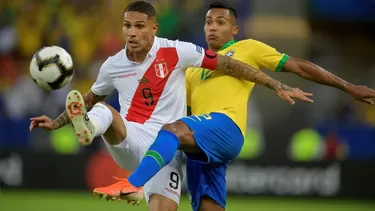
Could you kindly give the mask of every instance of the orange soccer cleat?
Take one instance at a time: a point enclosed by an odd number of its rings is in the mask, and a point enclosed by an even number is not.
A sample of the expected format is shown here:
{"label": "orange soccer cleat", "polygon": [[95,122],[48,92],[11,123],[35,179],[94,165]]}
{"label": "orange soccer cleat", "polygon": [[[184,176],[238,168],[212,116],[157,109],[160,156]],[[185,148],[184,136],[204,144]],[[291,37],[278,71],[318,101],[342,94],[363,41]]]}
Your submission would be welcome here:
{"label": "orange soccer cleat", "polygon": [[128,180],[124,178],[120,178],[114,177],[114,179],[118,180],[118,182],[114,184],[104,187],[95,188],[93,191],[94,195],[98,195],[101,198],[105,197],[104,198],[108,200],[127,200],[129,205],[129,203],[130,203],[134,205],[136,204],[140,204],[144,197],[142,188],[137,188],[130,184]]}

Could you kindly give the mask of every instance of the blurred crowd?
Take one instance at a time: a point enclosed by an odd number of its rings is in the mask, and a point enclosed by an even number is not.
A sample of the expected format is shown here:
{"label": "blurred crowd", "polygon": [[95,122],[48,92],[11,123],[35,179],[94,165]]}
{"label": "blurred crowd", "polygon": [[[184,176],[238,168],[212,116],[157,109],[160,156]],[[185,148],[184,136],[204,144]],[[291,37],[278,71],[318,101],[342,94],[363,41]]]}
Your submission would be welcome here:
{"label": "blurred crowd", "polygon": [[[39,135],[28,132],[29,116],[44,114],[55,118],[63,110],[66,93],[73,88],[83,92],[87,91],[95,80],[100,66],[107,58],[123,48],[124,44],[121,30],[122,26],[123,10],[130,1],[125,0],[51,0],[13,0],[0,2],[0,12],[1,16],[0,23],[0,114],[0,146],[30,147],[37,144],[37,149],[49,149],[49,135],[43,132]],[[204,45],[203,26],[204,8],[205,4],[201,1],[192,1],[154,0],[153,4],[157,10],[159,26],[158,36],[190,41],[200,45]],[[63,47],[72,55],[75,67],[75,74],[72,83],[60,90],[52,92],[47,92],[40,89],[35,85],[29,76],[29,63],[34,53],[43,46],[54,45]],[[108,100],[117,107],[116,94]],[[242,2],[246,8],[247,2]]]}
{"label": "blurred crowd", "polygon": [[[121,32],[122,20],[122,13],[129,0],[16,0],[8,1],[0,1],[0,148],[32,149],[38,151],[49,151],[53,149],[59,152],[76,152],[80,150],[69,127],[50,133],[38,130],[29,134],[29,117],[43,114],[53,117],[57,117],[63,109],[67,92],[73,88],[83,92],[87,91],[95,80],[100,66],[108,56],[112,55],[125,46]],[[332,102],[333,97],[328,93],[318,98],[323,102],[314,109],[310,106],[300,111],[306,116],[310,114],[318,118],[305,118],[304,127],[313,128],[323,137],[326,151],[333,152],[333,157],[326,154],[326,158],[338,159],[337,153],[347,153],[352,149],[348,139],[361,142],[358,157],[364,154],[368,157],[375,158],[374,149],[364,153],[363,149],[375,148],[375,132],[373,128],[375,121],[375,110],[366,106],[355,104],[350,100]],[[159,26],[158,36],[188,41],[205,47],[203,32],[204,18],[207,2],[199,0],[151,0],[157,11]],[[29,75],[29,63],[34,53],[40,48],[49,45],[57,45],[66,49],[73,57],[75,68],[75,73],[73,81],[60,90],[49,92],[43,91],[34,84]],[[347,73],[338,71],[341,66],[336,66],[338,60],[351,57],[340,52],[341,46],[333,38],[328,38],[319,31],[307,37],[312,43],[302,56],[326,67],[334,69],[336,74]],[[263,110],[251,101],[249,105],[249,135],[248,140],[257,142],[248,146],[261,148],[263,140],[263,135],[271,134],[267,128],[271,128],[270,124],[265,123],[268,119],[261,115]],[[239,17],[238,23],[242,29],[236,39],[243,39],[255,35],[260,31],[258,26],[268,29],[267,25],[262,24],[258,25],[252,21],[254,2],[261,1],[236,0]],[[358,78],[351,77],[353,73],[343,74],[346,78],[355,82],[373,85],[368,78],[375,72],[374,63],[368,63],[366,77]],[[118,108],[116,93],[109,97],[108,102]],[[357,37],[352,43],[366,45],[359,41],[363,37]],[[315,136],[310,133],[301,133],[310,136],[301,140],[309,140]],[[98,144],[88,148],[95,150],[102,145]],[[363,60],[352,62],[352,64],[362,64]],[[314,85],[311,91],[320,91]],[[307,146],[311,148],[310,144],[299,144],[303,147]],[[257,93],[254,98],[258,99],[261,94]],[[287,23],[292,24],[294,19],[284,19],[293,21]],[[250,26],[254,26],[258,30],[253,30]],[[262,16],[264,20],[269,16]],[[341,54],[341,58],[335,54]]]}

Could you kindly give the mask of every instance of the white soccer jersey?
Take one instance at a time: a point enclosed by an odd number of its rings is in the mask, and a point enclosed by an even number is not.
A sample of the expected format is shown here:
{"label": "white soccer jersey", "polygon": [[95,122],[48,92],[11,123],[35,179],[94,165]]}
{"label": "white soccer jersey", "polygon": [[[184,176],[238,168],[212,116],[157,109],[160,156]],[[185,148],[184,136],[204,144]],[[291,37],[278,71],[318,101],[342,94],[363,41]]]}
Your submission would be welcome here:
{"label": "white soccer jersey", "polygon": [[[130,61],[126,55],[126,49],[122,50],[115,55],[111,57],[102,65],[97,79],[92,88],[92,92],[99,96],[109,95],[115,88],[119,93],[119,101],[121,108],[120,113],[123,119],[126,129],[126,139],[118,145],[114,146],[109,144],[105,141],[108,150],[113,158],[119,166],[129,171],[133,171],[138,166],[147,150],[154,141],[158,132],[163,125],[177,120],[185,115],[186,109],[185,69],[189,67],[203,67],[209,69],[215,69],[217,60],[215,54],[191,43],[176,41],[155,37],[153,45],[145,60],[142,64]],[[179,203],[182,178],[180,152],[178,152],[170,163],[159,171],[150,181],[145,184],[144,189],[145,196],[147,201],[152,194],[159,194]]]}
{"label": "white soccer jersey", "polygon": [[126,49],[122,50],[115,55],[108,58],[101,68],[97,79],[92,88],[93,93],[99,96],[108,95],[115,89],[119,92],[119,101],[121,109],[120,113],[125,117],[127,121],[143,124],[152,124],[163,125],[177,120],[185,115],[186,109],[185,69],[189,67],[203,67],[212,69],[213,61],[212,54],[206,54],[202,48],[191,43],[179,41],[174,41],[162,38],[155,37],[153,45],[144,62],[140,64],[129,60],[126,55]]}

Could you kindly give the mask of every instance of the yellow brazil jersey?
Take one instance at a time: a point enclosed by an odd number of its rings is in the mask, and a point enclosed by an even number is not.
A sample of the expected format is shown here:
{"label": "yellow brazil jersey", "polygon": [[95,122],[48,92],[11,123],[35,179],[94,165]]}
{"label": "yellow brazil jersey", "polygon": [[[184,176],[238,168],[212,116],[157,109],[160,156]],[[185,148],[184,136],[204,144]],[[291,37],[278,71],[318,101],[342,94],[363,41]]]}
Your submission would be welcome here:
{"label": "yellow brazil jersey", "polygon": [[[190,68],[186,70],[187,97],[188,109],[191,110],[192,115],[196,115],[207,114],[213,112],[223,113],[230,117],[239,127],[244,135],[246,130],[247,110],[247,105],[248,99],[255,84],[251,82],[220,74],[214,71],[200,68]],[[288,58],[287,54],[282,54],[278,52],[273,48],[261,42],[250,39],[237,42],[233,41],[226,43],[218,53],[224,55],[228,56],[257,68],[257,69],[264,68],[274,71],[281,71]]]}

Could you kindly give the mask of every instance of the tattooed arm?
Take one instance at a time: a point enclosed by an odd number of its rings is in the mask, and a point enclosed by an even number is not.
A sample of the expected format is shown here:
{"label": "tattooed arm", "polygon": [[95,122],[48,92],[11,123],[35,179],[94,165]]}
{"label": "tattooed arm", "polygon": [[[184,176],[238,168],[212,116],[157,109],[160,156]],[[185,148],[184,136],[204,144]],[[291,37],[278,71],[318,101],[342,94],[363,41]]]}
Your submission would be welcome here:
{"label": "tattooed arm", "polygon": [[244,63],[230,58],[226,56],[218,55],[218,59],[217,64],[216,71],[221,72],[227,75],[246,80],[265,86],[276,91],[281,90],[291,90],[290,87],[272,78],[266,74],[259,70]]}
{"label": "tattooed arm", "polygon": [[306,96],[312,96],[312,93],[306,93],[297,88],[292,88],[284,84],[279,81],[272,78],[266,74],[259,70],[244,63],[230,58],[222,55],[216,55],[218,56],[216,68],[216,71],[221,72],[227,75],[246,80],[262,85],[271,89],[275,90],[280,98],[287,101],[292,104],[296,103],[291,98],[296,98],[305,101],[310,102],[314,102]]}
{"label": "tattooed arm", "polygon": [[[64,111],[59,117],[54,120],[53,120],[47,116],[44,115],[42,116],[30,118],[31,122],[29,128],[31,132],[33,129],[38,127],[47,130],[54,130],[62,127],[70,123],[70,120],[68,116],[66,111]],[[84,99],[86,106],[87,110],[91,110],[94,105],[98,102],[104,100],[106,96],[100,96],[96,95],[90,90],[89,92],[84,95]]]}
{"label": "tattooed arm", "polygon": [[[90,90],[83,96],[87,111],[90,111],[95,104],[99,102],[104,100],[107,96],[100,96],[95,94]],[[70,120],[66,111],[66,109],[59,117],[54,120],[53,121],[53,128],[56,129],[60,128],[70,123]]]}

